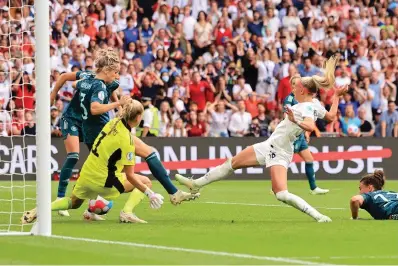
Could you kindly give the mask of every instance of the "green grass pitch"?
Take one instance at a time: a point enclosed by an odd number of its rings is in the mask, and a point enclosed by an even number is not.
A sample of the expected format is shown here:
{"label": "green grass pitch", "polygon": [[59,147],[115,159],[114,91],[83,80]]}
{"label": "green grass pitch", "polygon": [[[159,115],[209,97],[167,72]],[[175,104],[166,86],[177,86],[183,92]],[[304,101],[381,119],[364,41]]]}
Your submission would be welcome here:
{"label": "green grass pitch", "polygon": [[[177,264],[316,264],[320,263],[335,264],[398,264],[398,256],[397,221],[350,220],[349,198],[358,192],[358,181],[318,181],[319,186],[332,189],[328,195],[320,196],[310,195],[307,181],[290,181],[288,190],[301,196],[319,210],[333,219],[333,224],[318,224],[305,214],[281,204],[270,193],[270,181],[224,181],[211,185],[202,191],[202,197],[194,202],[188,202],[176,207],[171,205],[166,194],[158,183],[154,183],[154,190],[163,194],[167,200],[161,210],[151,210],[146,199],[137,207],[136,214],[150,223],[141,225],[118,223],[118,215],[128,195],[122,195],[115,203],[105,222],[89,222],[81,220],[83,209],[71,211],[71,217],[60,217],[53,213],[53,234],[59,236],[68,236],[79,239],[65,239],[28,236],[0,236],[0,264]],[[17,213],[11,216],[1,212],[9,212],[11,202],[0,201],[0,223],[3,227],[11,221],[16,224],[21,216]],[[0,200],[23,197],[23,189],[15,188],[12,194],[10,190],[0,187]],[[387,189],[398,191],[398,182],[387,181]],[[22,202],[15,201],[12,206],[15,213],[23,210]],[[35,191],[33,187],[25,191],[27,197],[34,197]],[[113,242],[86,242],[81,239],[105,240]],[[362,218],[371,218],[363,211],[359,213]],[[139,246],[128,243],[149,244],[154,246]],[[55,195],[57,183],[53,182],[53,195]],[[171,247],[191,250],[167,249]],[[27,203],[27,208],[34,203]],[[20,229],[17,225],[12,229]]]}

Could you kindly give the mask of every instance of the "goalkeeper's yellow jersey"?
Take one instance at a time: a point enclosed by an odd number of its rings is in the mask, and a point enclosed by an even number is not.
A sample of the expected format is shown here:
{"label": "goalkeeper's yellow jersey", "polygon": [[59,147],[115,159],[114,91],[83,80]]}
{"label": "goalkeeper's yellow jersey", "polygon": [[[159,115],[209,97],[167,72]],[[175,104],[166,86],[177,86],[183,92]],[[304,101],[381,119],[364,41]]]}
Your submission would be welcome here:
{"label": "goalkeeper's yellow jersey", "polygon": [[[135,165],[135,147],[130,127],[125,120],[121,120],[116,118],[107,123],[97,137],[93,145],[90,153],[82,168],[79,179],[86,184],[108,188],[116,187],[117,190],[121,193],[124,191],[123,184],[124,177],[122,177],[121,173],[124,167]],[[117,123],[115,127],[113,126]]]}

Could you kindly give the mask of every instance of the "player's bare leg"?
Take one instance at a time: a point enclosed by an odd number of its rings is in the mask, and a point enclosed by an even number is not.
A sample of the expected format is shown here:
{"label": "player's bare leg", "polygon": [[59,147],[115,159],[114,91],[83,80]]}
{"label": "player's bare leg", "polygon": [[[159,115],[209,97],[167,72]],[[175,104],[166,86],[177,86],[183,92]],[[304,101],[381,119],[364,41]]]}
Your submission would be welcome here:
{"label": "player's bare leg", "polygon": [[315,173],[313,165],[313,161],[314,161],[312,154],[309,149],[304,149],[306,150],[303,150],[298,153],[300,156],[305,162],[305,170],[307,178],[308,179],[311,191],[310,193],[314,195],[319,195],[328,193],[329,191],[328,189],[324,189],[320,188],[316,185],[315,177]]}
{"label": "player's bare leg", "polygon": [[[127,201],[124,206],[123,210],[120,213],[120,214],[119,218],[120,222],[129,223],[147,223],[146,221],[139,218],[135,215],[134,210],[136,206],[140,203],[145,196],[145,194],[141,192],[141,191],[137,189],[126,179],[125,183],[124,184],[125,193],[131,192]],[[152,188],[152,183],[148,177],[137,174],[135,174],[136,176],[140,178],[141,182],[147,186],[148,188]]]}
{"label": "player's bare leg", "polygon": [[145,143],[140,139],[134,136],[134,142],[136,149],[136,155],[141,157],[146,159],[145,160],[148,165],[151,172],[154,176],[162,185],[168,193],[172,204],[175,205],[179,204],[184,201],[188,201],[193,200],[199,197],[201,195],[198,193],[189,193],[179,190],[174,186],[169,177],[166,170],[163,166],[161,162],[160,162],[152,148]]}
{"label": "player's bare leg", "polygon": [[[66,210],[71,209],[76,209],[78,208],[83,204],[84,200],[82,199],[77,198],[73,193],[71,197],[65,197],[61,199],[52,202],[51,207],[52,211]],[[32,209],[32,210],[24,212],[24,213],[21,219],[22,224],[28,224],[34,222],[37,218],[37,210],[36,208]]]}
{"label": "player's bare leg", "polygon": [[203,176],[195,180],[187,178],[177,174],[175,177],[178,182],[183,185],[190,189],[191,193],[197,193],[203,187],[209,184],[226,178],[234,172],[235,170],[248,167],[258,166],[259,164],[257,160],[253,145],[240,152],[231,159],[229,159],[221,165],[216,167]]}
{"label": "player's bare leg", "polygon": [[[79,137],[77,136],[68,135],[64,141],[65,148],[67,153],[67,157],[62,167],[59,181],[58,188],[57,200],[61,199],[65,197],[65,193],[69,182],[70,176],[71,178],[73,168],[76,164],[79,159],[80,146],[79,141]],[[62,210],[58,211],[59,216],[63,216],[70,217],[68,210]]]}
{"label": "player's bare leg", "polygon": [[305,213],[313,218],[319,222],[331,222],[332,220],[328,217],[320,213],[314,208],[308,204],[305,200],[289,192],[287,186],[287,170],[284,166],[280,165],[275,165],[270,167],[270,171],[272,184],[272,189],[277,199]]}

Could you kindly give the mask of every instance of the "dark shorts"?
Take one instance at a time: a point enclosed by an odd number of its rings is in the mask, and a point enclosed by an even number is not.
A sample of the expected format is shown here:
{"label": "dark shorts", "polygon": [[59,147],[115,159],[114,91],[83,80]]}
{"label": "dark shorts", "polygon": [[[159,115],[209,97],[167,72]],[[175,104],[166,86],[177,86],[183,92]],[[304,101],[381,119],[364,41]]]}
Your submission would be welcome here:
{"label": "dark shorts", "polygon": [[62,117],[61,120],[61,130],[64,141],[66,139],[68,135],[72,136],[76,136],[79,137],[79,141],[82,142],[83,140],[82,127],[81,122],[77,121],[74,119],[73,119]]}
{"label": "dark shorts", "polygon": [[304,150],[308,149],[308,143],[306,142],[304,134],[301,134],[299,138],[295,141],[293,145],[294,145],[294,153],[298,153]]}

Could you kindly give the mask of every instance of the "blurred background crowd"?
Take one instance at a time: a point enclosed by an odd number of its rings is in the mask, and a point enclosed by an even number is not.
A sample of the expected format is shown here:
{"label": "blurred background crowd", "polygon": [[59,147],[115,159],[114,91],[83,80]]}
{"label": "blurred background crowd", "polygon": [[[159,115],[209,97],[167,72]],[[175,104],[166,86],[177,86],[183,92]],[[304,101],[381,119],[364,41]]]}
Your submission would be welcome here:
{"label": "blurred background crowd", "polygon": [[[167,0],[50,0],[51,37],[51,86],[65,72],[94,69],[94,51],[99,48],[113,47],[118,50],[121,58],[120,93],[141,100],[148,111],[144,117],[144,123],[153,135],[172,137],[210,136],[215,137],[269,136],[283,117],[282,103],[291,91],[289,78],[298,72],[301,76],[322,75],[321,68],[325,59],[335,54],[340,58],[336,72],[336,86],[349,85],[349,91],[340,101],[337,118],[330,124],[318,119],[314,136],[398,137],[398,114],[396,110],[398,77],[398,2],[393,0]],[[33,0],[0,0],[0,135],[35,134],[35,84],[34,61],[35,45]],[[55,105],[51,107],[52,135],[60,136],[59,119],[74,93],[71,83],[67,83],[61,90]],[[320,89],[318,97],[328,110],[332,102],[334,91]]]}

